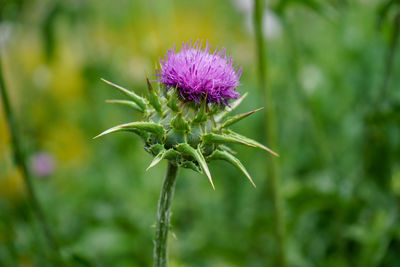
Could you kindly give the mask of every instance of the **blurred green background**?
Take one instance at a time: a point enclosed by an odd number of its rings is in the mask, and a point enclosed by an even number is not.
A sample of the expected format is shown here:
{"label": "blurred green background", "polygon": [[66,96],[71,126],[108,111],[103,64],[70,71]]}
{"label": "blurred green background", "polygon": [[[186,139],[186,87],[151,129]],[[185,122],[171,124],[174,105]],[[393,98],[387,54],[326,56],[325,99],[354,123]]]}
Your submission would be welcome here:
{"label": "blurred green background", "polygon": [[[39,197],[68,266],[151,266],[157,203],[166,161],[146,172],[151,156],[145,153],[140,139],[134,135],[118,134],[92,140],[93,136],[114,125],[140,119],[139,114],[127,108],[106,104],[104,100],[121,97],[118,92],[100,81],[101,76],[144,95],[146,75],[154,79],[154,66],[167,49],[184,41],[200,39],[207,40],[214,47],[224,47],[243,69],[240,91],[250,93],[237,112],[247,111],[263,106],[257,81],[257,59],[252,14],[252,1],[174,0],[62,0],[0,0],[0,42],[5,79]],[[400,90],[400,57],[397,53],[400,17],[400,1],[386,0],[270,0],[264,14],[268,77],[267,81],[276,115],[277,146],[271,148],[281,154],[278,163],[286,225],[286,253],[289,266],[400,266]],[[273,232],[273,214],[266,173],[267,153],[237,146],[238,156],[248,169],[257,185],[255,190],[242,174],[224,162],[212,163],[210,167],[216,188],[214,192],[206,177],[186,169],[180,170],[174,199],[169,251],[171,266],[275,266],[276,244]],[[40,228],[33,215],[20,173],[13,162],[9,131],[2,108],[0,108],[0,266],[54,266],[48,259],[48,248]],[[259,141],[265,140],[261,130],[265,115],[259,113],[235,126],[236,130]]]}

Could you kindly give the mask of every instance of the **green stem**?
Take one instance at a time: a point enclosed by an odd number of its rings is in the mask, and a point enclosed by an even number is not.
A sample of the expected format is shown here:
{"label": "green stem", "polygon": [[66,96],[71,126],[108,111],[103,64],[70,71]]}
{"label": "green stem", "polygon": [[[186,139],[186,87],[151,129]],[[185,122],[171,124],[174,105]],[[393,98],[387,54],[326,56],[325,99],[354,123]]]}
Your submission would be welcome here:
{"label": "green stem", "polygon": [[179,167],[169,161],[168,164],[167,171],[163,183],[158,204],[158,213],[154,252],[154,267],[164,267],[168,265],[167,244],[171,210],[171,205],[174,193],[175,185],[177,176],[178,168]]}
{"label": "green stem", "polygon": [[383,77],[383,81],[381,86],[380,95],[380,101],[381,103],[388,99],[388,88],[389,84],[392,74],[394,65],[393,63],[394,61],[397,48],[398,41],[400,33],[400,13],[397,13],[393,21],[393,28],[391,36],[390,42],[387,53],[385,63],[385,72]]}
{"label": "green stem", "polygon": [[6,118],[9,128],[11,136],[15,164],[20,168],[27,192],[28,194],[29,202],[38,221],[46,239],[49,245],[52,249],[58,259],[60,259],[59,253],[58,246],[50,229],[36,194],[33,184],[31,175],[27,167],[25,154],[22,148],[12,110],[10,104],[7,91],[4,80],[2,66],[2,60],[0,54],[0,93],[3,105]]}
{"label": "green stem", "polygon": [[[271,91],[267,84],[267,66],[266,62],[267,52],[263,36],[263,24],[264,0],[254,0],[254,22],[256,43],[257,47],[259,88],[264,100],[265,110],[265,114],[264,131],[267,144],[271,147],[275,148],[277,143],[276,138],[276,129],[274,109],[271,102]],[[278,173],[277,159],[269,157],[267,163],[267,173],[270,183],[270,188],[272,200],[275,223],[275,232],[278,252],[277,257],[277,266],[286,266],[285,245],[285,229],[284,225],[282,200],[280,192],[280,181]]]}

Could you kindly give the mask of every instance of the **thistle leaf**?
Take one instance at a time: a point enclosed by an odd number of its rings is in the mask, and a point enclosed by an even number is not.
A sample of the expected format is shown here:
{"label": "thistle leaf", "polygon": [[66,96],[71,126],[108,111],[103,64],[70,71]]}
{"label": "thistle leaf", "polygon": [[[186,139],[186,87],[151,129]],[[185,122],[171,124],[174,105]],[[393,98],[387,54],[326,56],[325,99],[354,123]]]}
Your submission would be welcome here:
{"label": "thistle leaf", "polygon": [[180,107],[179,109],[177,102],[177,98],[175,94],[176,93],[171,93],[173,94],[167,94],[169,95],[169,99],[168,100],[167,105],[171,110],[175,112],[179,112],[180,111]]}
{"label": "thistle leaf", "polygon": [[143,113],[143,111],[135,102],[128,100],[108,100],[105,102],[115,104],[119,104],[123,105],[128,106],[138,111]]}
{"label": "thistle leaf", "polygon": [[163,150],[159,152],[157,156],[155,156],[153,160],[146,170],[147,171],[151,168],[158,164],[164,157],[166,152],[166,150]]}
{"label": "thistle leaf", "polygon": [[229,147],[225,145],[219,145],[219,147],[221,150],[229,152],[231,154],[235,155],[238,153]]}
{"label": "thistle leaf", "polygon": [[[153,160],[149,166],[146,170],[146,171],[158,164],[161,160],[166,159],[176,162],[179,162],[180,153],[173,149],[167,149],[169,150],[162,149]],[[197,170],[193,168],[192,168],[193,170],[198,171],[199,171],[197,168]],[[191,165],[190,167],[192,167]]]}
{"label": "thistle leaf", "polygon": [[143,113],[144,112],[146,108],[146,102],[144,98],[131,91],[113,83],[102,78],[101,79],[102,81],[116,88],[132,99],[141,109]]}
{"label": "thistle leaf", "polygon": [[207,106],[206,100],[204,100],[199,109],[198,110],[198,111],[192,122],[192,124],[201,124],[207,121],[206,104]]}
{"label": "thistle leaf", "polygon": [[187,144],[183,143],[178,145],[177,148],[178,151],[184,154],[192,156],[199,164],[207,176],[214,190],[215,190],[215,188],[212,180],[211,175],[206,162],[199,148],[198,149],[194,149],[194,148]]}
{"label": "thistle leaf", "polygon": [[201,141],[201,136],[202,132],[201,127],[200,125],[192,125],[190,131],[190,132],[187,136],[187,143],[191,145],[193,147],[197,147],[198,145]]}
{"label": "thistle leaf", "polygon": [[221,112],[215,116],[215,121],[218,122],[222,121],[226,116],[240,105],[243,100],[247,97],[248,93],[245,93],[238,99],[231,103],[230,107],[226,107],[224,111]]}
{"label": "thistle leaf", "polygon": [[219,129],[226,128],[232,125],[249,116],[262,109],[264,108],[260,108],[258,109],[244,113],[233,116],[227,118],[224,122],[219,128]]}
{"label": "thistle leaf", "polygon": [[178,112],[175,117],[172,119],[170,124],[173,129],[178,132],[188,132],[190,131],[190,127],[187,121],[183,118],[182,113],[183,112]]}
{"label": "thistle leaf", "polygon": [[173,149],[169,149],[165,152],[164,157],[164,158],[172,161],[177,161],[181,155],[180,154],[180,153]]}
{"label": "thistle leaf", "polygon": [[216,150],[212,155],[207,158],[207,159],[212,160],[224,160],[228,162],[237,168],[247,177],[254,187],[256,187],[256,186],[249,174],[243,165],[240,161],[240,160],[235,157],[231,154],[226,151],[224,151]]}
{"label": "thistle leaf", "polygon": [[111,133],[119,131],[132,131],[130,130],[136,131],[134,130],[146,131],[154,134],[158,136],[158,137],[162,137],[165,133],[164,128],[159,124],[154,123],[150,122],[130,122],[132,123],[128,123],[116,126],[109,129],[94,137],[94,139],[105,135]]}
{"label": "thistle leaf", "polygon": [[265,151],[270,153],[275,156],[279,157],[279,155],[267,147],[260,143],[254,140],[247,137],[241,135],[237,133],[230,130],[226,130],[223,132],[229,136],[229,137],[234,138],[241,141],[246,143],[253,147],[258,148]]}
{"label": "thistle leaf", "polygon": [[152,86],[150,81],[146,75],[146,79],[149,92],[150,90],[154,91],[156,95],[159,95],[160,87],[159,89],[159,85],[157,82],[157,87],[155,88]]}
{"label": "thistle leaf", "polygon": [[185,133],[174,130],[170,130],[166,135],[164,141],[164,145],[166,148],[170,148],[180,143],[185,143]]}
{"label": "thistle leaf", "polygon": [[224,134],[224,135],[212,133],[210,133],[202,135],[202,139],[205,145],[206,144],[226,144],[230,143],[235,144],[243,144],[243,145],[255,147],[256,146],[249,143],[235,137],[228,135]]}
{"label": "thistle leaf", "polygon": [[194,163],[190,161],[185,161],[179,165],[184,168],[188,168],[194,171],[199,173],[203,173],[202,169],[199,166]]}
{"label": "thistle leaf", "polygon": [[152,107],[161,115],[162,113],[161,107],[161,103],[160,103],[158,95],[158,91],[153,88],[148,78],[146,77],[147,84],[149,92],[149,102]]}
{"label": "thistle leaf", "polygon": [[[156,155],[160,153],[163,149],[164,151],[164,146],[160,144],[154,144],[150,146],[148,150],[148,152],[152,154],[152,155]],[[148,146],[145,146],[145,150],[146,148]]]}

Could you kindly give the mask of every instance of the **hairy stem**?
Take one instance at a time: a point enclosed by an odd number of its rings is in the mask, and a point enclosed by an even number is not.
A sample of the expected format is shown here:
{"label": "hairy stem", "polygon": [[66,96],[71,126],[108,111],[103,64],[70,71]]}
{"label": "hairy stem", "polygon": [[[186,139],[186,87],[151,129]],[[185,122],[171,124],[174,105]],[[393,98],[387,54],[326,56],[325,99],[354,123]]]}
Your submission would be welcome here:
{"label": "hairy stem", "polygon": [[14,156],[15,164],[20,168],[26,189],[30,204],[37,219],[40,225],[45,237],[55,256],[57,260],[60,260],[59,249],[42,209],[34,188],[31,175],[27,167],[26,158],[25,154],[22,148],[15,121],[12,109],[11,108],[5,83],[3,75],[2,63],[1,54],[0,56],[0,89],[1,101],[3,105],[6,120],[8,124],[11,137],[13,152]]}
{"label": "hairy stem", "polygon": [[[263,24],[264,0],[254,0],[254,21],[256,44],[257,48],[259,88],[264,100],[265,110],[264,133],[265,138],[268,145],[273,148],[276,147],[276,129],[274,109],[271,102],[271,91],[267,84],[266,75],[267,77],[266,47],[263,36]],[[275,223],[275,232],[276,236],[278,253],[277,256],[277,266],[286,266],[285,247],[284,235],[285,232],[282,208],[282,201],[280,191],[280,181],[278,173],[277,159],[269,157],[267,163],[267,173],[270,183],[270,188],[272,200]]]}
{"label": "hairy stem", "polygon": [[171,210],[171,205],[174,193],[175,185],[177,176],[178,168],[179,167],[169,161],[168,164],[167,171],[163,183],[158,204],[157,225],[155,238],[154,257],[154,267],[164,267],[168,265],[167,244],[169,227]]}

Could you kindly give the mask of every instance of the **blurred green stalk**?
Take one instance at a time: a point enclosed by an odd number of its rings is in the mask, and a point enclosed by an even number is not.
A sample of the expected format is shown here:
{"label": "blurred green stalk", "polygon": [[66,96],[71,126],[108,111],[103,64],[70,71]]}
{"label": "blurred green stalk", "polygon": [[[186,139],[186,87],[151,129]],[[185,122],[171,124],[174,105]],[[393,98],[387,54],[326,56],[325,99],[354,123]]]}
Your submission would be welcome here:
{"label": "blurred green stalk", "polygon": [[385,63],[385,70],[383,78],[383,80],[380,92],[380,97],[379,102],[383,102],[387,99],[388,91],[388,87],[391,77],[393,70],[396,51],[398,47],[398,41],[400,33],[400,12],[398,13],[397,13],[393,21],[393,30],[390,37],[390,41],[389,46],[387,52]]}
{"label": "blurred green stalk", "polygon": [[169,226],[170,223],[171,205],[174,193],[175,186],[178,170],[178,166],[168,161],[167,171],[163,183],[158,204],[158,213],[154,252],[154,267],[166,267],[168,264],[168,255],[167,246]]}
{"label": "blurred green stalk", "polygon": [[[266,49],[263,34],[263,22],[264,0],[254,0],[254,8],[253,12],[256,43],[257,48],[259,88],[261,95],[263,95],[265,110],[264,133],[266,140],[266,142],[270,147],[275,148],[277,143],[276,138],[276,127],[274,109],[271,103],[271,91],[267,85],[267,78]],[[285,229],[284,225],[282,201],[280,190],[280,180],[278,174],[278,168],[276,159],[272,157],[268,157],[267,166],[267,175],[270,182],[270,187],[275,223],[275,232],[276,236],[278,253],[277,256],[277,266],[286,266],[285,245]]]}
{"label": "blurred green stalk", "polygon": [[10,104],[7,91],[4,80],[2,65],[2,59],[0,53],[0,87],[1,99],[4,109],[4,111],[9,128],[11,137],[12,144],[15,163],[20,169],[22,173],[22,175],[26,188],[28,194],[29,202],[40,225],[47,241],[53,252],[58,261],[60,258],[59,249],[54,237],[50,229],[36,194],[35,191],[32,180],[32,177],[27,167],[26,158],[25,154],[22,148],[16,125],[12,110]]}

